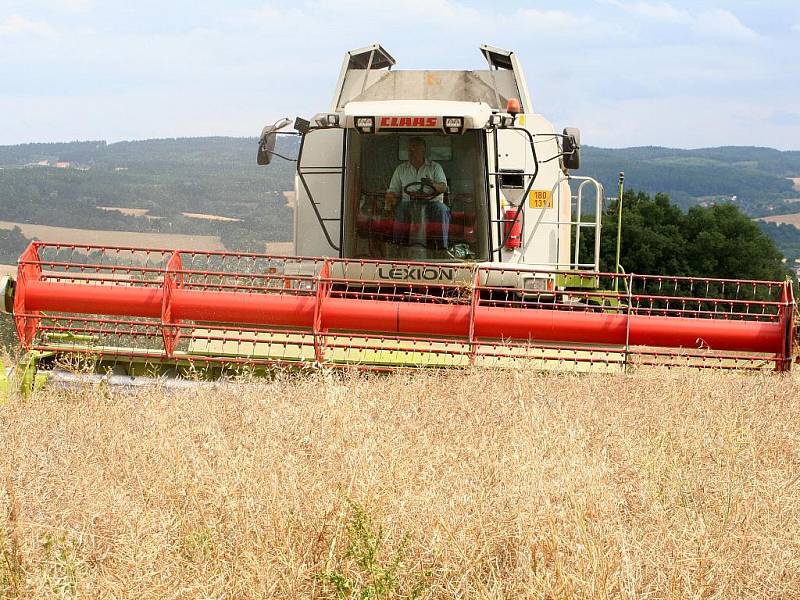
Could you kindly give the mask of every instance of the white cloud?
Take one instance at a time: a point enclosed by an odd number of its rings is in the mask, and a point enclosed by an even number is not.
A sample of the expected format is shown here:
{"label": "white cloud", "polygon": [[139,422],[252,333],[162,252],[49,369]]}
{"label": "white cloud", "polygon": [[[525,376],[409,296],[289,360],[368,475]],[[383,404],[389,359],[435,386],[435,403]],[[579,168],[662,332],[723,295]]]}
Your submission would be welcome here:
{"label": "white cloud", "polygon": [[775,106],[758,106],[746,100],[713,96],[677,95],[669,97],[609,102],[602,99],[573,106],[565,122],[581,124],[583,143],[606,147],[653,145],[673,147],[707,147],[731,145],[755,145],[781,148],[789,150],[798,148],[793,141],[800,132],[800,123],[774,123],[770,120]]}
{"label": "white cloud", "polygon": [[[522,8],[501,16],[497,33],[504,39],[499,45],[511,49],[517,49],[528,44],[532,34],[539,41],[546,39],[548,46],[554,51],[560,51],[571,48],[579,47],[585,50],[590,47],[605,46],[627,32],[620,23],[584,12],[578,12],[556,9]],[[478,24],[473,33],[473,39],[482,39],[484,27]]]}
{"label": "white cloud", "polygon": [[287,27],[296,25],[303,22],[308,19],[311,15],[304,14],[299,8],[282,9],[276,6],[269,4],[265,4],[259,8],[250,10],[234,11],[225,17],[226,21],[233,23],[267,24],[278,27]]}
{"label": "white cloud", "polygon": [[701,39],[705,38],[728,39],[736,41],[753,41],[759,38],[758,34],[743,23],[738,17],[728,10],[722,9],[715,9],[692,11],[677,8],[668,2],[625,2],[621,0],[607,0],[608,4],[615,6],[628,13],[649,21],[653,21],[661,25],[671,25],[684,26],[696,37]]}
{"label": "white cloud", "polygon": [[[478,23],[482,21],[485,15],[482,11],[450,0],[391,0],[380,4],[385,13],[389,14],[396,21],[398,15],[407,10],[410,14],[425,15],[433,20],[437,20],[448,25],[462,25],[470,23]],[[368,1],[364,3],[366,7],[374,7],[374,3]]]}
{"label": "white cloud", "polygon": [[693,26],[698,33],[703,33],[710,34],[717,37],[729,38],[744,41],[751,41],[759,38],[757,33],[742,23],[735,15],[728,11],[723,9],[715,9],[698,14],[694,21]]}
{"label": "white cloud", "polygon": [[585,16],[581,17],[568,11],[558,10],[521,9],[518,15],[529,23],[537,26],[541,29],[567,27],[579,27],[589,25],[592,21],[590,18]]}
{"label": "white cloud", "polygon": [[68,10],[75,11],[83,11],[89,8],[93,4],[93,0],[55,0],[56,4]]}
{"label": "white cloud", "polygon": [[665,2],[658,3],[638,2],[624,2],[617,0],[609,0],[609,3],[628,12],[645,18],[672,23],[687,23],[691,21],[691,17],[687,11],[676,8],[670,4]]}
{"label": "white cloud", "polygon": [[29,35],[33,35],[43,37],[52,37],[55,33],[53,28],[48,22],[30,20],[17,14],[8,17],[0,23],[0,36]]}
{"label": "white cloud", "polygon": [[403,21],[406,27],[420,27],[440,25],[460,26],[485,22],[486,14],[479,10],[459,3],[453,0],[385,0],[376,4],[373,0],[309,0],[302,2],[298,2],[291,8],[281,8],[271,3],[267,3],[256,9],[231,12],[228,21],[237,22],[245,21],[274,24],[278,23],[296,26],[301,23],[306,27],[318,24],[329,26],[332,21],[347,24],[338,29],[343,35],[353,35],[353,14],[359,15],[358,19],[360,26],[357,33],[363,33],[364,26],[375,28],[376,23],[398,25],[398,16],[411,17]]}

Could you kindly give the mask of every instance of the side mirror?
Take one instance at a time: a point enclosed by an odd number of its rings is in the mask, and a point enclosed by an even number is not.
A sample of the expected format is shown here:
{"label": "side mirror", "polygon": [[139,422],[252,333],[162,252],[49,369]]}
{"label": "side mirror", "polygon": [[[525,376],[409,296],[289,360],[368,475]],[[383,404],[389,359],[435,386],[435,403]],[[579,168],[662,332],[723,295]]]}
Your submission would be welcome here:
{"label": "side mirror", "polygon": [[262,166],[270,164],[275,148],[277,135],[277,131],[281,129],[290,123],[290,119],[284,118],[271,125],[264,127],[260,135],[257,156],[257,164]]}
{"label": "side mirror", "polygon": [[262,131],[259,143],[257,155],[257,164],[262,166],[270,164],[276,143],[277,134],[275,131],[267,132]]}
{"label": "side mirror", "polygon": [[571,170],[578,170],[580,167],[580,129],[567,127],[563,131],[562,151],[563,153],[563,163],[565,168]]}

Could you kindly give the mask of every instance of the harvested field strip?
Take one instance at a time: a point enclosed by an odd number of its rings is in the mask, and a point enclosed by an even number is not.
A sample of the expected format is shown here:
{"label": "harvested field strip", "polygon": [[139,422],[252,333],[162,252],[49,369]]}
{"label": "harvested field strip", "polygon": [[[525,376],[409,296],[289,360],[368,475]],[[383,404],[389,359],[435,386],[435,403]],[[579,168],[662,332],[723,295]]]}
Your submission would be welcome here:
{"label": "harvested field strip", "polygon": [[[109,212],[118,212],[127,216],[144,217],[148,219],[162,219],[165,217],[157,216],[153,216],[149,215],[149,209],[120,207],[97,206],[98,209]],[[182,212],[180,214],[188,218],[203,220],[219,221],[224,222],[241,222],[241,219],[219,215],[203,213]]]}
{"label": "harvested field strip", "polygon": [[767,221],[766,222],[784,223],[793,225],[800,228],[800,213],[793,213],[791,214],[773,215],[766,217],[761,217],[755,220]]}
{"label": "harvested field strip", "polygon": [[153,247],[185,249],[189,250],[224,251],[225,247],[218,236],[212,236],[134,232],[68,228],[31,224],[0,221],[0,229],[12,229],[18,226],[26,237],[54,243],[71,244],[90,244],[120,246]]}
{"label": "harvested field strip", "polygon": [[137,208],[117,207],[97,206],[98,209],[103,210],[109,212],[118,212],[124,215],[129,216],[146,216],[150,209]]}
{"label": "harvested field strip", "polygon": [[236,218],[223,216],[203,213],[197,213],[183,212],[182,215],[188,218],[203,220],[217,221],[224,222],[240,222],[243,220]]}
{"label": "harvested field strip", "polygon": [[417,372],[403,375],[310,375],[181,394],[141,392],[129,396],[105,389],[47,390],[28,400],[14,399],[0,409],[0,447],[4,448],[0,492],[0,548],[8,559],[0,568],[5,597],[51,597],[65,581],[75,597],[156,598],[170,597],[288,598],[357,597],[381,584],[390,588],[392,598],[427,598],[798,597],[800,586],[800,378],[682,371],[584,376],[472,370],[452,373]]}

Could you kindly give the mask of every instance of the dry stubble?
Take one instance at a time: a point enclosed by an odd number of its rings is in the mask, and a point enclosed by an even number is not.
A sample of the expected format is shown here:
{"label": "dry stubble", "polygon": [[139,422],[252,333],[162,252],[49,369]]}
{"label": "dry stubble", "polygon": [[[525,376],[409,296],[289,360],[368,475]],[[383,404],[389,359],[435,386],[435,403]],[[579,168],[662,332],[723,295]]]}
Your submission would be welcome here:
{"label": "dry stubble", "polygon": [[535,598],[592,597],[661,598],[800,597],[800,410],[798,377],[672,372],[609,376],[546,375],[527,372],[476,371],[385,376],[300,376],[200,393],[123,395],[102,390],[46,391],[0,408],[3,481],[0,584],[6,597],[157,598],[334,598],[331,572],[340,575],[355,592],[368,588],[376,571],[352,552],[354,511],[362,506],[372,523],[367,529],[383,537],[374,563],[389,573],[389,598],[409,597],[415,588],[423,598]]}

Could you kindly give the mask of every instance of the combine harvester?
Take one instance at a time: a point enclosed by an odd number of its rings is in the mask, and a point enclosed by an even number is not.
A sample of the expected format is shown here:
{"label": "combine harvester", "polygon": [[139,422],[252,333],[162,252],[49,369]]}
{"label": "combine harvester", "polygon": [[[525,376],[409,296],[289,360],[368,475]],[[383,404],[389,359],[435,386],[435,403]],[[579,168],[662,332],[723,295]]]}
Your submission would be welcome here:
{"label": "combine harvester", "polygon": [[[346,54],[330,110],[294,124],[299,141],[295,183],[294,256],[32,243],[19,260],[18,280],[3,283],[6,311],[13,313],[21,345],[28,353],[11,375],[24,390],[47,379],[69,381],[76,375],[62,366],[77,356],[90,377],[130,385],[166,376],[175,386],[186,379],[217,379],[244,372],[264,373],[278,365],[351,367],[381,369],[517,365],[522,362],[536,368],[610,371],[637,365],[687,366],[788,371],[792,363],[796,303],[787,281],[745,281],[600,272],[599,253],[604,191],[596,180],[569,174],[580,166],[580,134],[573,128],[557,134],[551,123],[534,111],[524,76],[514,53],[482,45],[486,71],[395,71],[393,58],[378,44]],[[276,135],[290,123],[287,118],[262,132],[257,161],[266,165],[275,157]]]}

